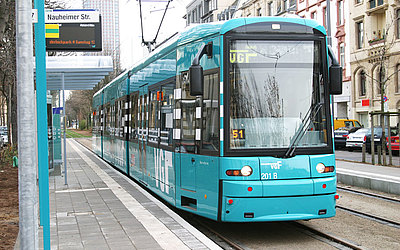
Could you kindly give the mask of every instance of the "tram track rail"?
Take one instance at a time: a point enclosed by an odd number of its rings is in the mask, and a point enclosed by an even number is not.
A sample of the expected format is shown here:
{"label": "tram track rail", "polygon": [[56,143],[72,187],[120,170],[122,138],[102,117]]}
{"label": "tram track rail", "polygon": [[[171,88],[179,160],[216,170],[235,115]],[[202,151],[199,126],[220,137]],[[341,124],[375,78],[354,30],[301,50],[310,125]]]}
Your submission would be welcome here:
{"label": "tram track rail", "polygon": [[400,222],[399,222],[381,217],[367,213],[359,211],[349,208],[337,205],[336,208],[350,213],[358,216],[376,221],[389,226],[395,227],[400,229]]}
{"label": "tram track rail", "polygon": [[351,193],[365,196],[379,199],[387,201],[395,202],[396,203],[400,203],[400,199],[395,198],[369,192],[357,190],[352,189],[344,187],[339,187],[338,185],[337,190],[348,192]]}
{"label": "tram track rail", "polygon": [[[343,206],[339,205],[336,205],[336,208],[354,215],[369,219],[392,227],[399,228],[400,230],[400,222],[385,218],[369,213],[364,212]],[[400,204],[400,199],[394,198],[379,194],[363,191],[342,187],[337,187],[337,190],[359,195],[373,198],[389,202],[394,202],[392,203]]]}
{"label": "tram track rail", "polygon": [[341,246],[346,248],[355,250],[359,250],[363,249],[361,246],[347,240],[341,238],[321,231],[297,221],[293,221],[295,222],[290,222],[293,226],[299,228],[304,231],[312,237],[317,239],[320,240],[318,237],[320,237],[328,241],[327,243],[335,247]]}
{"label": "tram track rail", "polygon": [[[190,214],[190,218],[185,218],[191,221],[189,222],[196,227],[196,228],[204,233],[218,245],[222,248],[225,249],[242,250],[246,249],[245,248],[239,245],[239,244],[228,237],[220,233],[207,223],[200,220],[195,216],[191,215]],[[210,237],[210,234],[212,234],[213,237]],[[229,248],[226,247],[229,246]]]}

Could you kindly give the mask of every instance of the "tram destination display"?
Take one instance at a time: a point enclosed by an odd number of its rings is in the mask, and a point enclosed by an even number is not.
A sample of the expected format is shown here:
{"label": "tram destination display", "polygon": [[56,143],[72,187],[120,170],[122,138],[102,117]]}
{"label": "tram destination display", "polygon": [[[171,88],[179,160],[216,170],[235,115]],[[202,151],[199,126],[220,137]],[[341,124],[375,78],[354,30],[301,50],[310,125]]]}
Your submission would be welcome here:
{"label": "tram destination display", "polygon": [[90,10],[46,10],[45,16],[46,46],[46,51],[102,51],[101,21],[101,18],[98,11]]}

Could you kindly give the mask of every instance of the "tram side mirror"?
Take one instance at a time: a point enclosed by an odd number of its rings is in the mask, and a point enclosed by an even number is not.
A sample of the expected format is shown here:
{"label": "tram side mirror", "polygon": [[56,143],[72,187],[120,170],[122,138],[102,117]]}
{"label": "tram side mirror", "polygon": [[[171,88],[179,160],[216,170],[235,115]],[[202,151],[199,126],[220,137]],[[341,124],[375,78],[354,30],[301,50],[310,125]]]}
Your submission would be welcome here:
{"label": "tram side mirror", "polygon": [[192,96],[196,96],[203,95],[203,89],[204,81],[203,70],[202,66],[198,65],[192,65],[189,69],[189,77],[190,91],[190,95]]}
{"label": "tram side mirror", "polygon": [[331,95],[338,95],[342,94],[342,67],[339,65],[331,65],[329,69],[329,91]]}
{"label": "tram side mirror", "polygon": [[342,68],[336,58],[335,54],[334,54],[331,46],[328,46],[328,54],[330,61],[331,65],[329,69],[329,94],[332,95],[338,95],[342,94]]}
{"label": "tram side mirror", "polygon": [[211,42],[206,43],[208,44],[203,44],[197,53],[194,59],[193,59],[191,67],[189,69],[189,81],[190,95],[192,96],[196,96],[203,95],[204,78],[203,73],[203,69],[200,65],[200,60],[205,54],[210,59],[212,58],[213,50],[213,43]]}

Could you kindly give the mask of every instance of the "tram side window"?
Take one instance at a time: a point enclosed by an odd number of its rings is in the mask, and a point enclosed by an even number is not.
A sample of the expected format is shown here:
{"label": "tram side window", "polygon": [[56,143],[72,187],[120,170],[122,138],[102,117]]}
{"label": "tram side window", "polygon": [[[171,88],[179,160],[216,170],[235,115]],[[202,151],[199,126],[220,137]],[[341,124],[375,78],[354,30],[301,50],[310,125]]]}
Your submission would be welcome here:
{"label": "tram side window", "polygon": [[161,128],[160,137],[160,144],[166,146],[172,146],[173,128],[173,103],[174,83],[170,83],[163,86],[162,87],[161,95],[160,122],[160,130]]}
{"label": "tram side window", "polygon": [[122,106],[122,100],[118,100],[116,103],[116,110],[115,114],[116,122],[116,129],[115,133],[116,137],[122,138],[121,137],[123,136],[123,132],[122,111],[123,111]]}
{"label": "tram side window", "polygon": [[150,93],[150,101],[149,120],[149,124],[148,128],[149,128],[148,142],[153,143],[158,143],[158,119],[159,107],[160,91],[158,90],[152,90]]}
{"label": "tram side window", "polygon": [[131,126],[130,137],[131,140],[137,139],[138,133],[138,121],[137,123],[138,116],[137,118],[138,112],[138,94],[136,93],[130,96],[131,100],[130,113],[131,118],[130,122]]}
{"label": "tram side window", "polygon": [[107,105],[105,109],[105,123],[104,128],[105,126],[105,131],[104,135],[106,136],[110,136],[112,132],[111,129],[111,122],[112,118],[111,111],[111,106],[109,105]]}
{"label": "tram side window", "polygon": [[125,124],[125,104],[126,98],[124,97],[118,102],[120,103],[118,112],[119,114],[119,129],[120,127],[119,134],[120,138],[124,138],[124,134],[125,134],[124,130]]}
{"label": "tram side window", "polygon": [[219,76],[217,72],[213,74],[205,75],[204,78],[204,84],[203,105],[202,110],[203,114],[202,123],[202,149],[208,151],[219,151],[219,101],[218,103],[219,96]]}
{"label": "tram side window", "polygon": [[180,126],[182,131],[180,143],[181,143],[181,152],[196,153],[197,150],[195,142],[196,130],[196,109],[197,103],[196,97],[190,95],[189,88],[188,75],[186,72],[181,74],[180,80],[182,87],[181,113],[181,118],[180,122],[181,122]]}
{"label": "tram side window", "polygon": [[114,101],[114,103],[111,107],[111,113],[112,111],[111,116],[112,116],[111,121],[111,132],[112,136],[116,137],[116,104]]}
{"label": "tram side window", "polygon": [[93,128],[92,133],[96,135],[99,133],[98,126],[99,126],[98,121],[98,113],[97,109],[94,109],[93,114]]}

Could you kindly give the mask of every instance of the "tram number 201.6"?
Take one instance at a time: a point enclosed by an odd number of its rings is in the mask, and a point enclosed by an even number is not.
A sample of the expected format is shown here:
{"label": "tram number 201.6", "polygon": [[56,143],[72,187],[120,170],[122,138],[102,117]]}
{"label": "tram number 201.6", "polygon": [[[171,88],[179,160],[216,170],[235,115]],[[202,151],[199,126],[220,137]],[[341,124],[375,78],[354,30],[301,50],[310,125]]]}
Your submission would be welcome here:
{"label": "tram number 201.6", "polygon": [[261,173],[261,179],[264,180],[272,179],[276,179],[278,178],[277,174],[278,175],[277,173]]}

